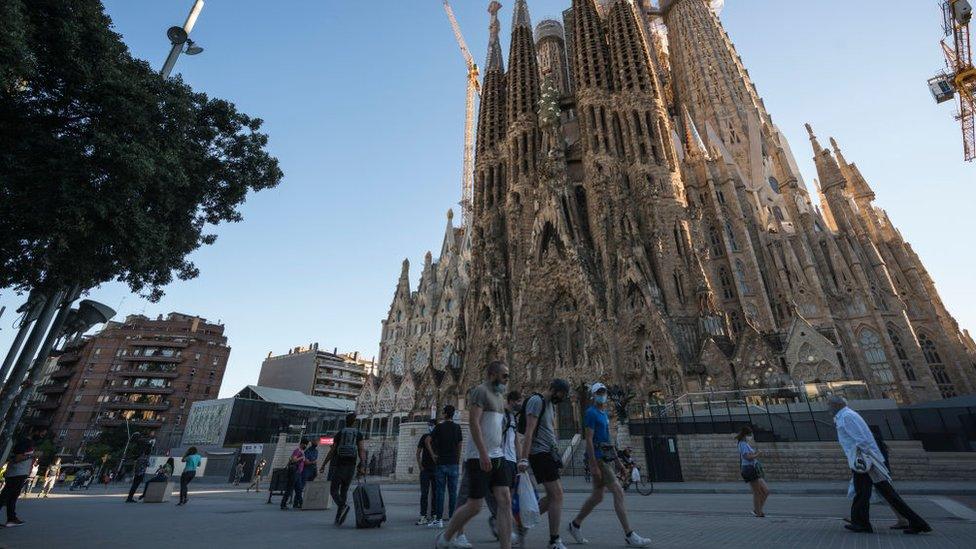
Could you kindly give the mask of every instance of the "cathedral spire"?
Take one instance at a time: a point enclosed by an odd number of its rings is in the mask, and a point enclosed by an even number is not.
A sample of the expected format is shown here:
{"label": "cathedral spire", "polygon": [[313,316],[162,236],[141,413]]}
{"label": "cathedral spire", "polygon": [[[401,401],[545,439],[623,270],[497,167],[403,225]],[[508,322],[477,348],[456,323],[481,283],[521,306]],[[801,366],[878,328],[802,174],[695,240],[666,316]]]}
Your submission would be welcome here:
{"label": "cathedral spire", "polygon": [[682,105],[682,113],[684,132],[684,143],[686,154],[689,158],[702,157],[708,159],[709,157],[706,147],[692,119],[689,111],[686,105]]}
{"label": "cathedral spire", "polygon": [[813,130],[812,126],[808,123],[806,123],[805,126],[812,144],[813,149],[815,154],[819,156],[823,150]]}
{"label": "cathedral spire", "polygon": [[856,199],[861,199],[874,200],[875,194],[873,190],[862,175],[855,164],[847,162],[836,140],[832,136],[830,140],[834,153],[841,171],[847,180],[852,197]]}
{"label": "cathedral spire", "polygon": [[504,71],[503,60],[503,55],[499,39],[500,29],[500,23],[497,15],[502,6],[497,0],[492,0],[488,8],[491,17],[489,30],[490,36],[485,67],[487,71],[496,70]]}
{"label": "cathedral spire", "polygon": [[575,54],[574,72],[576,85],[581,89],[594,88],[611,89],[613,78],[611,71],[606,38],[601,20],[593,0],[573,0],[572,5],[575,20],[573,41]]}
{"label": "cathedral spire", "polygon": [[513,30],[518,27],[526,27],[531,30],[532,27],[531,20],[526,0],[516,0],[513,12],[513,19],[512,26]]}

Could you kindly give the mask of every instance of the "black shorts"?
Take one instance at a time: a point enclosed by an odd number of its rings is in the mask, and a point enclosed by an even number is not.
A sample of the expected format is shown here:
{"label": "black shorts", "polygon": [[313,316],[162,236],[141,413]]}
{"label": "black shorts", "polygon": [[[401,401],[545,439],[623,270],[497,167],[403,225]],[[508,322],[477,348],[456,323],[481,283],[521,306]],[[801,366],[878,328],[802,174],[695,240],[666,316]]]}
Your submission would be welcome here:
{"label": "black shorts", "polygon": [[538,453],[529,455],[529,463],[537,482],[542,483],[557,481],[560,479],[559,466],[560,465],[550,453]]}
{"label": "black shorts", "polygon": [[465,471],[468,476],[468,499],[483,499],[493,487],[511,487],[513,483],[512,469],[503,457],[491,459],[492,469],[487,472],[481,470],[479,459],[470,459],[465,462]]}

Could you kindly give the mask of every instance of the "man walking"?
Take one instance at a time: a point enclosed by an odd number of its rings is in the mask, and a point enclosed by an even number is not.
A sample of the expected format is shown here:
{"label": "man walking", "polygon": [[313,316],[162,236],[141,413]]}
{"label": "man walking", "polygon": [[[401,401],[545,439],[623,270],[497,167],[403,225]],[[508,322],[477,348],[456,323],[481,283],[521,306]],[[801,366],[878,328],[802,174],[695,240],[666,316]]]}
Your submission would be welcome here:
{"label": "man walking", "polygon": [[505,464],[503,430],[505,403],[504,396],[510,374],[508,367],[504,362],[496,361],[487,366],[486,381],[473,389],[470,393],[468,408],[471,432],[471,442],[465,452],[464,468],[469,478],[468,502],[456,510],[445,531],[437,536],[435,544],[438,549],[453,549],[459,546],[452,539],[463,530],[466,524],[480,512],[483,499],[490,490],[495,497],[498,508],[497,520],[499,541],[502,549],[510,549],[512,522],[510,489],[512,482],[512,470]]}
{"label": "man walking", "polygon": [[443,407],[443,421],[435,427],[427,443],[429,451],[433,454],[436,463],[435,476],[435,488],[433,517],[427,526],[433,528],[443,528],[444,497],[446,489],[448,496],[448,518],[453,517],[457,502],[460,452],[463,438],[461,428],[453,420],[456,409],[451,404]]}
{"label": "man walking", "polygon": [[293,493],[296,494],[292,504],[296,508],[300,508],[300,497],[298,493],[305,465],[305,456],[304,452],[309,443],[308,439],[303,437],[300,441],[299,447],[295,448],[289,458],[287,466],[287,473],[286,488],[280,504],[281,510],[287,510],[289,500]]}
{"label": "man walking", "polygon": [[828,398],[828,405],[833,415],[839,442],[846,456],[853,475],[855,495],[851,510],[850,522],[844,527],[854,532],[873,533],[869,511],[872,489],[876,487],[882,496],[896,513],[908,520],[908,526],[902,531],[906,534],[917,534],[929,532],[933,529],[924,519],[914,512],[897,493],[891,484],[891,476],[884,463],[884,458],[869,427],[860,415],[848,407],[846,399],[838,395]]}
{"label": "man walking", "polygon": [[587,452],[592,478],[592,492],[573,521],[569,524],[569,532],[578,543],[585,544],[589,541],[583,536],[581,528],[582,522],[603,499],[604,492],[608,490],[612,493],[615,512],[625,534],[625,541],[628,546],[645,547],[650,544],[650,540],[641,536],[631,528],[625,506],[624,492],[616,476],[614,464],[617,460],[616,450],[611,442],[608,412],[608,390],[604,384],[597,382],[592,385],[590,389],[594,402],[586,411],[584,418],[584,430]]}
{"label": "man walking", "polygon": [[235,473],[233,485],[238,487],[243,478],[244,474],[244,462],[239,462],[235,468]]}
{"label": "man walking", "polygon": [[37,496],[47,498],[49,493],[54,487],[60,474],[61,466],[61,458],[57,457],[51,465],[49,465],[46,471],[44,483],[41,491]]}
{"label": "man walking", "polygon": [[251,488],[254,488],[256,492],[260,492],[260,483],[262,479],[265,466],[266,466],[266,462],[263,458],[255,467],[252,477],[252,480],[245,492],[249,492]]}
{"label": "man walking", "polygon": [[416,460],[418,465],[421,497],[420,506],[420,517],[415,524],[419,526],[427,525],[432,518],[433,506],[432,500],[434,495],[434,489],[436,464],[433,455],[428,446],[428,441],[437,423],[436,419],[432,418],[428,420],[428,432],[423,434],[418,442],[416,453]]}
{"label": "man walking", "polygon": [[25,523],[16,515],[16,504],[30,473],[34,461],[35,447],[46,435],[46,428],[41,427],[29,436],[23,437],[16,441],[12,449],[10,458],[8,459],[4,485],[0,495],[0,505],[6,506],[7,520],[5,524],[7,528],[20,526]]}
{"label": "man walking", "polygon": [[337,507],[335,522],[335,526],[341,526],[346,519],[349,509],[347,502],[348,489],[356,475],[364,476],[367,457],[364,442],[365,437],[361,431],[354,426],[357,417],[355,413],[348,413],[345,420],[345,427],[334,436],[334,443],[322,464],[320,473],[330,462],[334,462],[334,466],[330,472],[331,476],[330,494]]}
{"label": "man walking", "polygon": [[133,497],[135,492],[143,482],[149,461],[148,451],[143,451],[137,459],[134,465],[133,472],[133,477],[129,492],[125,502],[130,503],[136,503],[136,501]]}
{"label": "man walking", "polygon": [[565,549],[559,534],[562,504],[564,495],[560,479],[560,470],[563,466],[558,449],[558,440],[554,426],[554,405],[564,401],[569,394],[570,388],[568,381],[556,378],[550,382],[548,399],[536,392],[525,401],[524,416],[519,423],[524,435],[519,452],[520,458],[518,466],[519,472],[525,472],[530,466],[537,482],[544,486],[546,494],[539,502],[540,513],[548,513],[550,539],[548,547],[552,549]]}

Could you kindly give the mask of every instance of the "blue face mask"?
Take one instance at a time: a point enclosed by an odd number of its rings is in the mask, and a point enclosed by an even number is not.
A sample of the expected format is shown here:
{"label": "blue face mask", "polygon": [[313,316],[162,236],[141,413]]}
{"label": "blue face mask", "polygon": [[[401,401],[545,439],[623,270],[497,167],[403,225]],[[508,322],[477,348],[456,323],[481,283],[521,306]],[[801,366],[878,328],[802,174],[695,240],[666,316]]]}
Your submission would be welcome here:
{"label": "blue face mask", "polygon": [[599,403],[600,404],[604,404],[606,403],[608,399],[607,395],[595,395],[594,398],[595,402]]}

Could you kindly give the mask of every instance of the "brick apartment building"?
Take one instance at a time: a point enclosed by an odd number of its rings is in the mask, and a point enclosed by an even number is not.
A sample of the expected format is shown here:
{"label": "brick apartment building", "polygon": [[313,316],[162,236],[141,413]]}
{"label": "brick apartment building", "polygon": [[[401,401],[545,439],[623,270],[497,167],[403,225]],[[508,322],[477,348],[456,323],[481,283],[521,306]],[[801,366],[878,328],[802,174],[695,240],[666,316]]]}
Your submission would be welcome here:
{"label": "brick apartment building", "polygon": [[368,373],[374,366],[372,362],[360,359],[358,353],[344,354],[320,350],[318,344],[314,343],[308,346],[289,349],[288,353],[280,355],[269,354],[262,364],[258,382],[259,386],[293,390],[309,395],[329,397],[355,401],[362,390]]}
{"label": "brick apartment building", "polygon": [[99,332],[67,347],[57,360],[57,365],[46,376],[47,382],[38,388],[32,400],[26,421],[31,425],[47,425],[64,452],[73,453],[107,427],[122,426],[128,420],[131,427],[149,429],[157,439],[157,447],[178,441],[193,402],[217,397],[230,352],[222,324],[209,323],[201,317],[175,313],[153,319],[140,315],[130,315],[122,322],[110,322]]}

